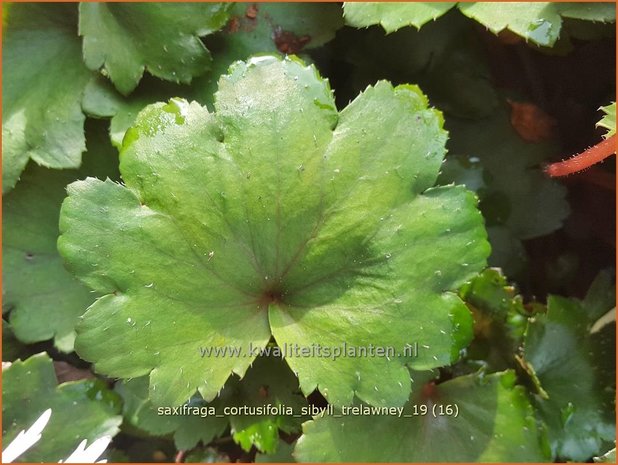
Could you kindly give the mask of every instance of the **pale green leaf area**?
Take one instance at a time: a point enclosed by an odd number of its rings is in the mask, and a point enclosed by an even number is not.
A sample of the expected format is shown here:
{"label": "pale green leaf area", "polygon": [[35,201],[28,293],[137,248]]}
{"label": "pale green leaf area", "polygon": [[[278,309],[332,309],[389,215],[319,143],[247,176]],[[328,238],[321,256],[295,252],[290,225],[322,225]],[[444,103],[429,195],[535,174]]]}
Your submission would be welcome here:
{"label": "pale green leaf area", "polygon": [[[533,462],[547,461],[548,453],[543,443],[543,435],[534,418],[531,406],[522,388],[514,385],[515,375],[510,371],[484,376],[476,374],[464,376],[419,391],[412,395],[401,416],[391,415],[345,415],[340,418],[333,416],[319,417],[302,425],[304,433],[297,442],[294,455],[299,462]],[[447,405],[454,410],[457,405],[458,415],[439,415],[438,412],[448,412]],[[426,406],[427,414],[421,414]]]}
{"label": "pale green leaf area", "polygon": [[[466,16],[478,22],[495,34],[508,30],[539,46],[550,47],[554,45],[560,36],[562,25],[562,17],[595,22],[615,22],[616,8],[614,3],[567,3],[563,4],[554,2],[462,2],[457,4],[459,10]],[[405,26],[412,26],[419,28],[430,21],[435,20],[453,7],[457,3],[393,2],[378,3],[370,2],[348,2],[343,5],[347,24],[356,27],[365,27],[380,24],[388,34]]]}
{"label": "pale green leaf area", "polygon": [[[409,396],[411,382],[408,367],[420,370],[451,364],[471,338],[471,321],[468,310],[453,291],[483,268],[490,250],[474,194],[455,186],[433,188],[444,154],[445,134],[440,113],[427,107],[427,100],[417,87],[378,82],[338,113],[327,82],[297,59],[265,56],[236,64],[220,81],[213,114],[198,104],[176,100],[147,107],[124,138],[120,168],[125,185],[89,179],[70,185],[61,211],[59,249],[71,270],[93,289],[104,294],[85,314],[77,332],[76,349],[81,357],[94,363],[99,372],[122,378],[150,375],[150,396],[155,405],[180,405],[198,390],[207,401],[215,397],[232,372],[242,377],[256,355],[249,350],[264,346],[273,336],[278,345],[340,347],[344,342],[352,346],[391,346],[397,353],[391,357],[286,357],[286,361],[299,378],[301,391],[307,395],[317,388],[334,405],[350,404],[355,396],[372,405],[402,405]],[[245,356],[202,357],[200,347],[240,346]],[[405,347],[419,341],[419,355],[401,353]]]}
{"label": "pale green leaf area", "polygon": [[608,138],[616,134],[616,103],[614,102],[606,106],[599,108],[604,114],[603,116],[595,126],[600,127],[607,129],[607,131],[603,138]]}
{"label": "pale green leaf area", "polygon": [[87,125],[88,151],[84,154],[82,165],[79,170],[53,170],[30,164],[16,188],[3,197],[3,310],[10,311],[9,319],[16,337],[23,342],[31,343],[54,339],[54,345],[63,352],[72,352],[75,336],[75,327],[79,317],[94,300],[96,296],[65,269],[63,262],[57,251],[58,221],[62,202],[66,196],[66,186],[75,180],[88,176],[118,178],[118,157],[108,141],[105,129],[101,124]]}
{"label": "pale green leaf area", "polygon": [[534,404],[541,419],[546,424],[554,458],[560,460],[587,461],[600,450],[606,450],[612,447],[615,435],[615,323],[609,324],[591,335],[590,329],[598,317],[614,306],[615,292],[611,275],[601,274],[593,284],[586,298],[582,301],[554,296],[550,296],[546,315],[539,315],[529,324],[524,344],[524,358],[528,369],[532,371],[546,395],[535,394]]}
{"label": "pale green leaf area", "polygon": [[111,118],[110,133],[114,145],[120,149],[125,132],[134,122],[138,113],[147,105],[159,101],[166,101],[174,97],[180,97],[212,107],[219,77],[224,74],[235,60],[244,60],[255,54],[276,53],[287,48],[288,53],[296,53],[320,46],[334,38],[336,30],[343,25],[340,8],[337,4],[314,3],[305,4],[301,3],[234,3],[229,11],[230,19],[226,27],[217,33],[206,37],[207,46],[214,53],[210,71],[192,80],[191,86],[171,83],[152,78],[145,77],[131,95],[124,97],[103,77],[96,77],[89,82],[85,90],[82,105],[86,114],[99,118]]}
{"label": "pale green leaf area", "polygon": [[3,192],[7,192],[14,187],[30,159],[40,165],[57,169],[79,167],[85,146],[83,126],[85,118],[80,107],[81,95],[91,73],[82,63],[80,44],[76,29],[77,9],[75,5],[62,4],[24,3],[12,5],[4,19],[2,57],[3,70],[2,89],[2,173]]}
{"label": "pale green leaf area", "polygon": [[2,443],[8,445],[20,431],[30,428],[45,410],[52,408],[51,417],[38,442],[17,459],[21,462],[56,462],[69,456],[76,448],[82,440],[87,440],[89,444],[103,436],[112,436],[117,435],[122,418],[119,414],[119,399],[99,380],[84,380],[58,385],[52,361],[47,354],[42,353],[33,356],[24,361],[18,360],[2,370]]}
{"label": "pale green leaf area", "polygon": [[86,65],[93,70],[101,70],[114,84],[122,94],[127,95],[137,86],[145,70],[155,76],[169,81],[187,83],[209,69],[212,59],[209,52],[199,38],[215,32],[227,23],[229,4],[220,3],[112,3],[86,2],[79,5],[79,32],[83,39],[83,54]]}

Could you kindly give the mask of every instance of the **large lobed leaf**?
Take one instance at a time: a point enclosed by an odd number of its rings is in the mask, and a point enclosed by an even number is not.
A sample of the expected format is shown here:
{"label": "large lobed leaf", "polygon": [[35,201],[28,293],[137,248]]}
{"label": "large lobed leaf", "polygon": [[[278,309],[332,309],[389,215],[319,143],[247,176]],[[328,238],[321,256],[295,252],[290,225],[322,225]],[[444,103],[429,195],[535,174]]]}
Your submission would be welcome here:
{"label": "large lobed leaf", "polygon": [[42,353],[33,356],[24,361],[18,360],[3,369],[2,398],[3,402],[2,415],[3,426],[2,437],[3,444],[8,445],[21,431],[29,428],[48,407],[52,409],[51,417],[37,444],[19,457],[19,461],[28,462],[56,462],[69,456],[84,438],[90,443],[103,436],[114,436],[118,431],[122,418],[119,414],[119,399],[99,380],[84,380],[58,385],[52,361],[46,354]]}
{"label": "large lobed leaf", "polygon": [[[176,100],[147,107],[124,138],[120,169],[125,185],[89,179],[72,184],[61,211],[59,249],[73,272],[96,291],[106,294],[87,311],[77,333],[76,351],[103,373],[118,377],[150,376],[150,395],[155,404],[183,404],[197,389],[207,401],[214,398],[232,372],[242,376],[256,356],[249,349],[262,348],[273,336],[280,347],[300,347],[387,346],[398,352],[392,357],[286,357],[287,364],[297,373],[305,395],[317,388],[334,404],[349,404],[355,395],[371,405],[402,405],[410,393],[408,366],[420,370],[449,364],[471,337],[471,314],[452,291],[484,267],[489,250],[475,196],[459,186],[433,188],[444,153],[445,134],[440,113],[428,108],[426,99],[415,86],[393,87],[385,81],[369,88],[338,114],[327,82],[294,58],[262,57],[235,64],[220,81],[213,114],[199,104]],[[201,347],[240,347],[242,356],[201,356]],[[406,346],[418,342],[418,356],[401,353]]]}
{"label": "large lobed leaf", "polygon": [[3,193],[13,188],[30,159],[43,166],[58,169],[79,167],[85,146],[83,126],[85,118],[80,107],[81,95],[90,75],[88,69],[83,65],[79,40],[76,29],[77,9],[75,5],[61,4],[23,3],[13,4],[4,19],[2,61],[4,73],[2,81],[2,151]]}
{"label": "large lobed leaf", "polygon": [[170,81],[188,83],[193,77],[204,73],[210,66],[212,58],[199,37],[212,33],[224,26],[228,18],[227,11],[230,6],[222,3],[122,3],[86,2],[80,4],[79,31],[83,38],[83,51],[85,64],[92,70],[103,70],[122,94],[128,94],[137,86],[145,70],[153,75]]}
{"label": "large lobed leaf", "polygon": [[118,178],[117,157],[107,139],[104,128],[99,124],[88,126],[88,151],[79,170],[51,170],[31,164],[17,187],[3,198],[3,292],[3,310],[9,311],[10,323],[17,338],[26,343],[38,342],[53,338],[55,346],[66,352],[72,351],[75,337],[75,328],[78,318],[95,299],[91,291],[67,271],[57,251],[58,219],[62,202],[66,195],[66,185],[78,179],[89,176]]}

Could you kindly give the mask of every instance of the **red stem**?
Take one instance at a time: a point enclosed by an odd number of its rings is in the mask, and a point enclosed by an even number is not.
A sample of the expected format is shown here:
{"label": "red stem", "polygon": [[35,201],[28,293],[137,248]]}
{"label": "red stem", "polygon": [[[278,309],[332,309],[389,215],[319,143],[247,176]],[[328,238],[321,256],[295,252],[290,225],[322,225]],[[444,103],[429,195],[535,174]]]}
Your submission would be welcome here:
{"label": "red stem", "polygon": [[554,177],[569,175],[583,170],[603,160],[616,152],[615,135],[602,141],[596,145],[577,155],[569,159],[548,165],[544,170],[549,176]]}
{"label": "red stem", "polygon": [[187,451],[185,450],[179,450],[175,457],[175,463],[183,463],[185,460]]}

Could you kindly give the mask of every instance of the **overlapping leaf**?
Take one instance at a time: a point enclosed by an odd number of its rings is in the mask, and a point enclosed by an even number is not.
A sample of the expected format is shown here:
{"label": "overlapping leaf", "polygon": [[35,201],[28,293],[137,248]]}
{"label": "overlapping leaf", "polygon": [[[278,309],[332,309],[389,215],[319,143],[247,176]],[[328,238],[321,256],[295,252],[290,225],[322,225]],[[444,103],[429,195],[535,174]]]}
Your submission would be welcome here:
{"label": "overlapping leaf", "polygon": [[[388,346],[398,353],[392,357],[286,357],[286,361],[298,375],[302,391],[307,394],[318,388],[333,404],[349,404],[355,395],[373,405],[403,405],[411,389],[407,365],[422,370],[450,363],[470,338],[471,322],[467,308],[450,290],[459,286],[483,267],[489,249],[474,195],[459,187],[432,188],[445,151],[441,117],[415,86],[394,87],[383,81],[369,88],[338,115],[327,83],[312,69],[294,60],[263,57],[236,64],[220,83],[213,114],[198,104],[177,100],[148,107],[124,138],[120,171],[126,186],[89,179],[71,185],[61,213],[59,248],[74,273],[104,296],[89,309],[78,332],[77,351],[101,372],[118,377],[150,376],[150,396],[156,404],[182,404],[198,389],[206,400],[214,398],[232,372],[242,376],[255,356],[254,347],[264,347],[272,335],[280,347],[290,346],[340,348],[344,341],[350,346]],[[200,347],[240,347],[241,356],[202,357]],[[422,347],[416,357],[401,351],[415,341]]]}
{"label": "overlapping leaf", "polygon": [[586,461],[601,450],[610,448],[615,435],[615,323],[610,323],[591,335],[590,329],[596,320],[616,304],[612,276],[604,273],[599,276],[583,301],[550,296],[546,315],[538,315],[528,328],[525,339],[524,354],[526,369],[531,371],[542,389],[541,393],[535,396],[534,403],[547,428],[554,458],[562,460]]}
{"label": "overlapping leaf", "polygon": [[[564,4],[549,2],[470,2],[458,4],[459,10],[465,15],[477,21],[494,33],[508,30],[539,46],[553,46],[560,36],[562,24],[562,16],[582,20],[604,22],[615,22],[616,14],[615,5],[607,3],[582,3]],[[422,2],[399,3],[349,2],[344,4],[345,17],[348,24],[357,27],[364,27],[379,24],[389,33],[405,26],[413,26],[419,28],[426,23],[441,16],[453,7],[457,3],[451,2],[426,3]]]}
{"label": "overlapping leaf", "polygon": [[3,20],[4,28],[3,32],[2,127],[3,193],[14,187],[30,158],[40,165],[56,169],[80,167],[81,153],[85,150],[83,126],[85,119],[80,106],[81,96],[90,74],[82,62],[80,44],[76,29],[77,13],[75,5],[63,4],[25,3],[12,5]]}
{"label": "overlapping leaf", "polygon": [[28,429],[46,409],[51,408],[51,418],[36,445],[19,457],[19,461],[28,462],[56,462],[69,456],[82,440],[86,439],[89,444],[103,436],[115,436],[121,421],[118,398],[99,380],[87,380],[57,384],[52,361],[46,354],[37,354],[24,361],[18,360],[3,369],[2,398],[3,444],[8,445],[20,431]]}
{"label": "overlapping leaf", "polygon": [[102,70],[111,80],[119,91],[126,95],[137,86],[145,70],[155,76],[169,81],[189,83],[193,77],[202,74],[209,68],[212,58],[199,37],[212,33],[224,26],[227,21],[229,5],[221,3],[123,3],[88,2],[80,4],[79,31],[83,38],[83,51],[85,64],[92,70]]}
{"label": "overlapping leaf", "polygon": [[[512,372],[504,372],[483,377],[478,375],[467,375],[418,391],[412,395],[401,416],[393,415],[349,415],[320,417],[303,425],[304,433],[298,441],[295,450],[295,457],[301,462],[476,462],[538,462],[547,460],[547,452],[543,442],[543,435],[536,425],[531,406],[520,386],[514,386],[514,376]],[[439,415],[452,411],[452,415]],[[458,413],[455,417],[455,405]]]}
{"label": "overlapping leaf", "polygon": [[107,139],[104,128],[100,125],[93,125],[88,128],[88,153],[84,154],[84,162],[79,170],[51,170],[31,164],[17,187],[3,198],[3,308],[10,311],[10,322],[17,338],[28,344],[53,338],[56,346],[63,351],[72,351],[75,337],[75,326],[79,317],[94,300],[93,293],[67,271],[57,251],[58,221],[61,204],[66,195],[66,187],[69,183],[89,175],[104,179],[108,176],[118,178],[118,159]]}
{"label": "overlapping leaf", "polygon": [[181,97],[211,106],[219,77],[226,72],[229,66],[236,60],[244,60],[253,55],[276,52],[289,53],[297,53],[320,46],[333,38],[336,30],[341,27],[343,22],[340,9],[337,5],[314,3],[309,4],[293,3],[258,4],[254,3],[237,3],[232,5],[229,13],[230,19],[226,28],[207,38],[207,46],[214,52],[210,71],[192,81],[191,86],[184,86],[153,79],[144,79],[136,90],[129,96],[124,97],[119,94],[102,78],[92,79],[85,89],[83,107],[86,113],[96,117],[111,118],[110,132],[113,144],[120,147],[126,130],[133,124],[137,115],[146,105],[159,101],[166,101],[173,97]]}

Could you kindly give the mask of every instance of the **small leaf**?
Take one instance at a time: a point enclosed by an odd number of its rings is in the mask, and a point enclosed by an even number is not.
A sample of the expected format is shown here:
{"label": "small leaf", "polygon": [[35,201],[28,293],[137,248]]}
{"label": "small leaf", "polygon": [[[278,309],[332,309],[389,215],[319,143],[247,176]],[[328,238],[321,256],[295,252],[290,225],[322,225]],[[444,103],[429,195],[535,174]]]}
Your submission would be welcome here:
{"label": "small leaf", "polygon": [[108,141],[103,126],[94,124],[88,127],[88,151],[84,156],[82,167],[78,170],[51,170],[31,164],[25,172],[22,180],[16,188],[3,198],[3,277],[4,291],[3,306],[10,311],[10,321],[17,338],[26,343],[33,343],[53,338],[56,346],[62,351],[69,352],[73,350],[76,320],[96,298],[89,289],[67,272],[57,251],[58,221],[60,206],[66,194],[66,186],[77,179],[89,175],[101,177],[118,177],[117,167],[118,159]]}
{"label": "small leaf", "polygon": [[2,396],[3,444],[9,444],[20,431],[28,428],[48,408],[52,409],[51,418],[36,445],[19,457],[18,461],[27,462],[56,462],[69,456],[83,439],[90,443],[103,436],[114,436],[118,431],[122,419],[119,415],[119,399],[99,380],[85,380],[58,385],[51,359],[43,352],[24,361],[18,360],[3,370]]}
{"label": "small leaf", "polygon": [[[349,404],[355,394],[370,404],[404,404],[411,388],[407,365],[419,370],[450,364],[471,338],[471,320],[468,310],[452,291],[483,268],[489,251],[475,197],[460,186],[433,188],[444,153],[445,134],[440,113],[428,108],[426,98],[415,85],[394,87],[384,81],[368,89],[338,114],[327,81],[296,59],[264,56],[235,64],[220,82],[213,113],[196,103],[177,100],[147,107],[123,139],[121,171],[125,186],[91,179],[71,184],[61,212],[59,249],[74,273],[95,290],[106,295],[89,308],[78,330],[76,349],[81,357],[95,362],[98,371],[117,377],[150,376],[150,396],[155,404],[182,405],[197,389],[207,401],[214,398],[232,372],[243,376],[256,354],[273,336],[280,347],[318,343],[333,350],[342,346],[388,346],[400,356],[285,358],[298,377],[305,395],[317,388],[335,404]],[[241,350],[242,356],[203,357],[200,347],[231,347]],[[407,344],[423,344],[417,355],[403,352]]]}
{"label": "small leaf", "polygon": [[362,415],[346,414],[339,418],[335,416],[325,416],[303,424],[304,433],[297,442],[294,456],[301,462],[526,462],[538,462],[547,460],[547,454],[542,445],[542,433],[537,426],[529,403],[522,388],[514,385],[514,374],[510,371],[487,376],[471,375],[459,377],[430,388],[430,393],[420,390],[412,395],[401,416],[394,415]]}
{"label": "small leaf", "polygon": [[3,67],[2,108],[3,116],[2,147],[3,193],[14,187],[30,158],[40,165],[56,169],[80,167],[81,153],[85,150],[83,126],[85,118],[80,107],[81,96],[90,74],[82,63],[80,43],[76,35],[76,5],[62,4],[23,3],[12,5],[3,21]]}
{"label": "small leaf", "polygon": [[84,37],[83,48],[85,64],[92,70],[101,70],[107,75],[122,94],[129,94],[137,85],[145,70],[155,76],[169,81],[189,83],[193,77],[204,73],[210,66],[211,56],[199,38],[220,29],[227,22],[229,5],[221,3],[136,3],[129,4],[111,3],[87,3],[80,3],[79,34]]}
{"label": "small leaf", "polygon": [[616,134],[616,103],[614,102],[606,106],[600,108],[601,111],[603,111],[604,115],[601,119],[596,125],[598,127],[602,127],[608,130],[603,137],[606,139]]}
{"label": "small leaf", "polygon": [[366,27],[377,24],[381,25],[387,33],[393,32],[405,26],[413,26],[419,29],[428,22],[436,19],[444,14],[456,4],[455,2],[429,2],[395,3],[386,2],[382,3],[366,2],[362,3],[352,2],[346,2],[344,5],[344,13],[347,25],[358,27]]}

